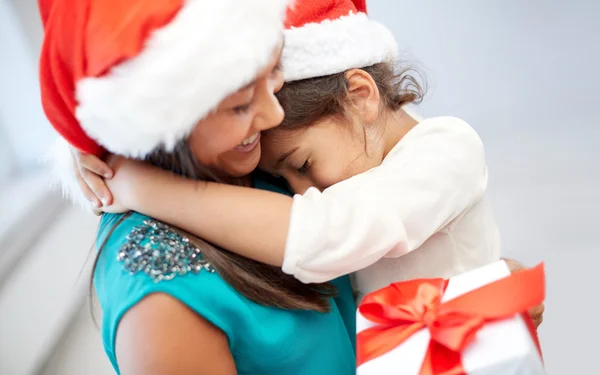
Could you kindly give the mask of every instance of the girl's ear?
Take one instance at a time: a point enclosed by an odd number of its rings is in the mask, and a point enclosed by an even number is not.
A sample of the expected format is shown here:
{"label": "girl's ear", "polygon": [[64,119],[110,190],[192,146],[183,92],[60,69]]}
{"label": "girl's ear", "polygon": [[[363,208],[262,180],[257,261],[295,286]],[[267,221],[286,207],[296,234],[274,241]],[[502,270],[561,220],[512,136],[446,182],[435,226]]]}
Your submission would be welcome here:
{"label": "girl's ear", "polygon": [[351,69],[345,72],[345,77],[348,83],[348,100],[349,98],[348,108],[354,115],[358,116],[363,123],[368,124],[376,121],[378,117],[381,97],[376,83],[370,74],[363,70],[359,69]]}

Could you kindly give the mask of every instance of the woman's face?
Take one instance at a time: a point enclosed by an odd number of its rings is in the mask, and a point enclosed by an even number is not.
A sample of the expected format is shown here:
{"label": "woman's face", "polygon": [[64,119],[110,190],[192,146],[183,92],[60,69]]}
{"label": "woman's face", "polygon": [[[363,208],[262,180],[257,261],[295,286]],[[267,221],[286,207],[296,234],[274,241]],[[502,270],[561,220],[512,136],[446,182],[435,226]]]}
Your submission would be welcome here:
{"label": "woman's face", "polygon": [[256,80],[224,99],[219,105],[216,110],[198,123],[188,140],[188,144],[192,152],[201,164],[210,168],[218,174],[230,177],[241,177],[247,175],[257,167],[261,154],[260,140],[262,131],[278,126],[283,121],[284,112],[274,94],[281,89],[284,79],[280,66],[282,43],[275,50],[269,63],[257,76]]}

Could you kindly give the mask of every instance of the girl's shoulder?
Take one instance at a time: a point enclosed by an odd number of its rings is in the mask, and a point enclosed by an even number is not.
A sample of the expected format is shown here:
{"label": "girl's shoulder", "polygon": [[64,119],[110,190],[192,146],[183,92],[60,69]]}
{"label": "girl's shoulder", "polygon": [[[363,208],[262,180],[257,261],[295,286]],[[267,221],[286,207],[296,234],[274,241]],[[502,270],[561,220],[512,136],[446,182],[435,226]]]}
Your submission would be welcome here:
{"label": "girl's shoulder", "polygon": [[467,122],[461,118],[449,116],[443,116],[418,119],[411,115],[418,123],[404,135],[392,149],[387,156],[384,163],[389,165],[392,161],[403,160],[405,152],[417,153],[421,153],[428,157],[435,155],[446,158],[445,152],[453,152],[457,149],[471,153],[478,159],[483,155],[483,143],[479,135],[473,127]]}
{"label": "girl's shoulder", "polygon": [[438,133],[440,132],[453,135],[460,134],[469,137],[479,137],[473,127],[465,120],[457,117],[449,116],[436,116],[438,117],[423,118],[419,120],[419,123],[406,135],[422,135],[430,133]]}

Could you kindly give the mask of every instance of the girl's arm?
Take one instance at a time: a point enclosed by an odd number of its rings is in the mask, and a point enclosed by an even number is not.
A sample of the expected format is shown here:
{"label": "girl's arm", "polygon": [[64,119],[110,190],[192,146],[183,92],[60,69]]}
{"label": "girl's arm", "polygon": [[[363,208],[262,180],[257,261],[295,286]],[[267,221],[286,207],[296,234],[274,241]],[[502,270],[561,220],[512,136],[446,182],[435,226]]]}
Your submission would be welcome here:
{"label": "girl's arm", "polygon": [[[283,263],[283,257],[292,203],[292,198],[281,194],[255,189],[210,182],[192,180],[169,173],[145,163],[115,157],[109,164],[114,168],[114,178],[105,181],[115,197],[116,205],[136,211],[181,228],[206,240],[234,252],[260,262],[280,267]],[[115,209],[111,206],[105,209],[106,212],[119,212],[120,208]]]}
{"label": "girl's arm", "polygon": [[487,184],[487,171],[482,143],[475,131],[462,120],[445,117],[426,120],[409,132],[379,167],[339,183],[321,192],[313,188],[293,199],[279,194],[242,187],[186,180],[150,167],[133,168],[124,179],[118,179],[119,170],[108,183],[111,190],[118,197],[118,188],[110,185],[117,181],[129,180],[128,207],[177,226],[238,254],[265,263],[282,267],[284,271],[304,282],[322,282],[367,267],[383,257],[398,257],[416,249],[428,238],[453,220],[482,196]]}
{"label": "girl's arm", "polygon": [[129,310],[120,322],[116,337],[116,352],[120,373],[124,375],[160,375],[167,374],[190,375],[211,375],[215,374],[236,375],[237,373],[226,335],[207,321],[199,317],[188,308],[171,297],[163,294],[154,294],[147,297]]}

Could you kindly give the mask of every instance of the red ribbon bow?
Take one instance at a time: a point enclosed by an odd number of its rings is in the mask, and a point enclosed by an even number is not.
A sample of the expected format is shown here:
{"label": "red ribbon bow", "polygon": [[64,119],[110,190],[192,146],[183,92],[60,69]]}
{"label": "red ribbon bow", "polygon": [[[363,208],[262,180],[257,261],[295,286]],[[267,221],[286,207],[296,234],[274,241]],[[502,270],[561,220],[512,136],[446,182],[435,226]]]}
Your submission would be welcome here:
{"label": "red ribbon bow", "polygon": [[432,337],[419,375],[454,375],[465,374],[461,359],[461,352],[474,340],[476,333],[485,323],[508,318],[517,314],[523,314],[539,352],[537,337],[530,317],[526,314],[527,310],[542,303],[545,296],[544,266],[541,264],[534,268],[518,272],[460,296],[445,303],[440,302],[449,281],[442,279],[423,279],[394,283],[387,287],[367,295],[359,307],[360,313],[367,319],[379,325],[359,332],[357,336],[357,366],[385,354],[402,343],[416,332],[424,328],[429,328]]}

